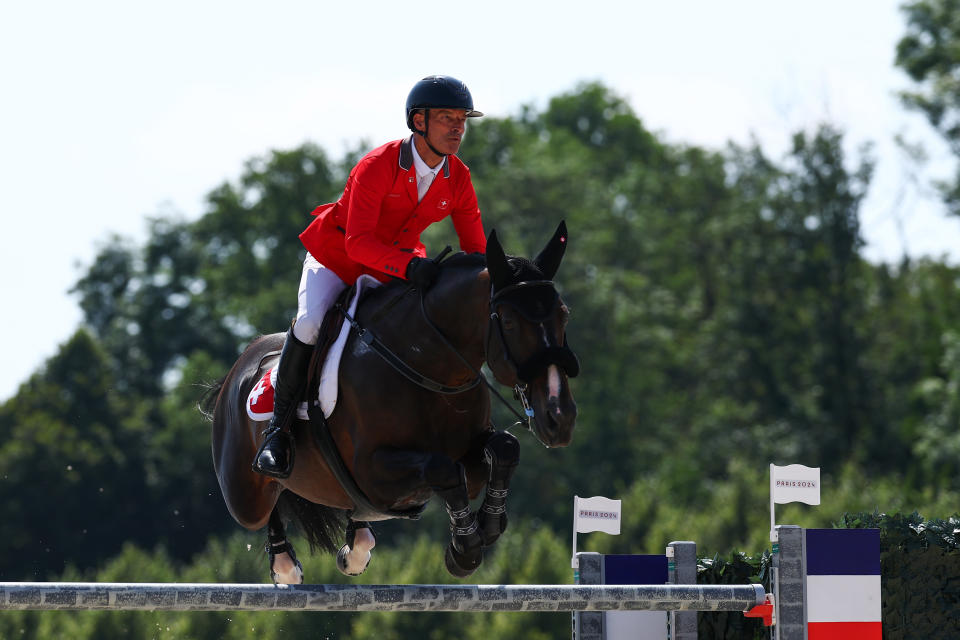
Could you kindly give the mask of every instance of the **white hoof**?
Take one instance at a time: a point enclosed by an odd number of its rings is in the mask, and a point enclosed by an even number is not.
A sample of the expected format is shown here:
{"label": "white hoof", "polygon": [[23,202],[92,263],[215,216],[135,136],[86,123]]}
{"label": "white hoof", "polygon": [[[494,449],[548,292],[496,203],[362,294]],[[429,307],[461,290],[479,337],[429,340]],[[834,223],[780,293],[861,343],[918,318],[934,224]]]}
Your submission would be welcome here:
{"label": "white hoof", "polygon": [[271,569],[271,576],[274,584],[296,585],[303,583],[303,568],[301,563],[297,560],[292,559],[288,553],[280,553],[275,556]]}
{"label": "white hoof", "polygon": [[372,555],[370,550],[362,553],[357,550],[352,550],[347,545],[343,545],[338,552],[336,561],[338,570],[345,575],[352,577],[360,576],[366,569],[371,559]]}

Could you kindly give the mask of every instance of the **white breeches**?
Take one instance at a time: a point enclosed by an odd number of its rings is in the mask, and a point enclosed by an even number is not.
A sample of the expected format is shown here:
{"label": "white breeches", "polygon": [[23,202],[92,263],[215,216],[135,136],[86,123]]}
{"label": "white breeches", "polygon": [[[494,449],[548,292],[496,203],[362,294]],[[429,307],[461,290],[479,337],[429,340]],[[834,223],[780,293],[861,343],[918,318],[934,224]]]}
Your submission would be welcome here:
{"label": "white breeches", "polygon": [[332,306],[339,295],[347,286],[334,272],[318,262],[311,254],[307,253],[304,263],[298,294],[298,309],[293,331],[296,338],[305,344],[316,344],[320,328],[326,313]]}

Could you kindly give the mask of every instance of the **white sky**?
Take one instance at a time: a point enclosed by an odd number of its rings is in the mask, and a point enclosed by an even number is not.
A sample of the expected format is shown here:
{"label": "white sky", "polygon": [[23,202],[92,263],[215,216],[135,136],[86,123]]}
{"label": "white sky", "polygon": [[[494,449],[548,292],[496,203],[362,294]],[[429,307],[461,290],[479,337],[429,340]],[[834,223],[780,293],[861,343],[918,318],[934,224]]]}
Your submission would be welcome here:
{"label": "white sky", "polygon": [[177,212],[191,219],[203,213],[203,195],[225,180],[236,179],[246,158],[313,140],[336,158],[362,139],[378,144],[404,135],[403,104],[411,84],[432,72],[453,75],[468,83],[478,109],[497,117],[515,115],[522,103],[544,107],[547,100],[585,80],[599,80],[629,100],[639,117],[668,141],[719,148],[730,140],[747,143],[753,134],[769,154],[779,158],[794,131],[827,120],[844,128],[852,152],[861,142],[874,141],[879,162],[871,195],[861,214],[869,259],[895,261],[903,254],[959,257],[960,219],[945,217],[936,199],[910,186],[904,162],[892,140],[898,131],[929,146],[933,159],[920,175],[922,181],[952,173],[952,162],[920,117],[901,108],[893,92],[908,85],[905,75],[893,68],[894,46],[906,27],[895,0],[728,0],[724,2],[664,0],[441,3],[278,1],[271,2],[175,1],[160,3],[86,1],[5,2],[0,9],[0,212],[3,229],[0,400],[7,398],[77,328],[81,314],[68,291],[111,232],[144,240],[146,216]]}

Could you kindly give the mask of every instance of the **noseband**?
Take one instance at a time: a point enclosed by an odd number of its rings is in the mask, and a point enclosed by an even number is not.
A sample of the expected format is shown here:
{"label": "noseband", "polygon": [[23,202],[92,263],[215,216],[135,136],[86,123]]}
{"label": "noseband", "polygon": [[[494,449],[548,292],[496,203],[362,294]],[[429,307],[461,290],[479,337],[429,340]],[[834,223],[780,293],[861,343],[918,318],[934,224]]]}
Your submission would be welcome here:
{"label": "noseband", "polygon": [[[543,324],[552,317],[557,306],[561,304],[560,297],[552,282],[548,280],[523,281],[506,287],[498,291],[491,290],[490,312],[491,329],[488,333],[487,355],[490,353],[490,343],[495,333],[499,340],[507,363],[515,370],[520,381],[527,384],[535,377],[552,365],[560,367],[570,379],[578,375],[580,366],[577,357],[570,348],[565,338],[560,345]],[[501,305],[509,306],[525,319],[538,325],[542,331],[546,345],[520,364],[516,362],[510,351],[504,335],[502,320],[498,310]]]}

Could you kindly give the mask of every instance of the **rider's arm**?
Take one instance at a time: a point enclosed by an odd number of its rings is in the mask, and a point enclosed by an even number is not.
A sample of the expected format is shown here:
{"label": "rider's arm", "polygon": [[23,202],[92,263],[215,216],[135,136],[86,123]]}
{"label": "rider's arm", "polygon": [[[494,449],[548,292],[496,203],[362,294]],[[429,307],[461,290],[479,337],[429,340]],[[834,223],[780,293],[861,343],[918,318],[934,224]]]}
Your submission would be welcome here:
{"label": "rider's arm", "polygon": [[381,217],[385,199],[390,196],[393,185],[394,175],[387,163],[370,161],[359,164],[350,179],[350,188],[345,235],[345,248],[349,258],[366,266],[396,277],[404,277],[407,266],[413,254],[385,244],[377,235],[378,226],[382,224]]}
{"label": "rider's arm", "polygon": [[485,253],[486,240],[476,194],[470,178],[469,169],[463,166],[461,176],[461,182],[456,190],[456,207],[450,215],[459,239],[460,247],[465,253]]}

